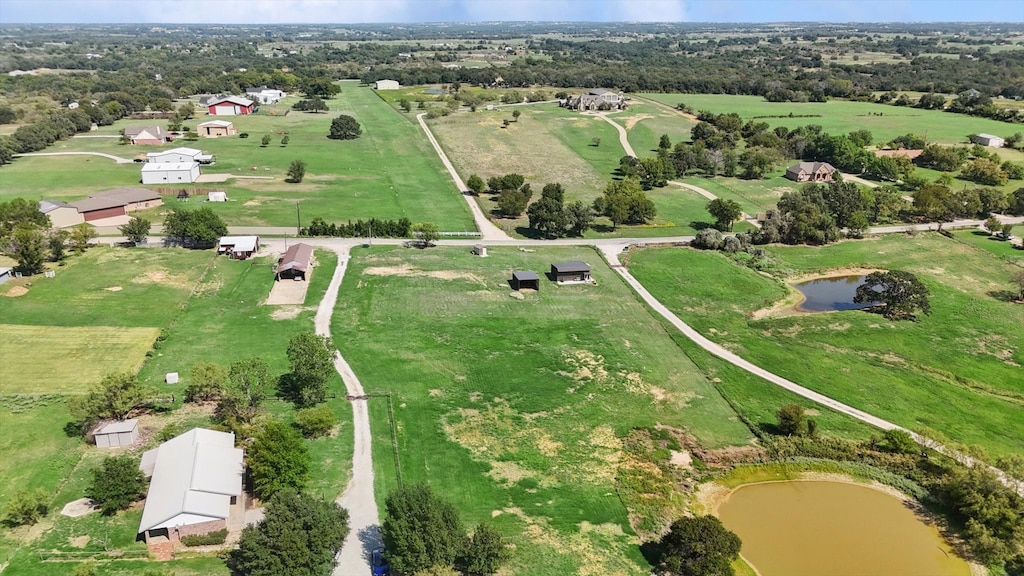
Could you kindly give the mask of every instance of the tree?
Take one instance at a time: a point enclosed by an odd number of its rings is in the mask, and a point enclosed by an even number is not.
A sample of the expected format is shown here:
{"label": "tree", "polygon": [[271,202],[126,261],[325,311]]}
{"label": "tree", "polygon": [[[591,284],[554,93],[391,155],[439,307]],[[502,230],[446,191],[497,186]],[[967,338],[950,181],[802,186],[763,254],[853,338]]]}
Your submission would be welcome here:
{"label": "tree", "polygon": [[399,102],[399,104],[403,111],[408,112],[406,113],[411,112],[412,106],[409,100],[403,98]]}
{"label": "tree", "polygon": [[966,164],[961,173],[961,177],[988,186],[1001,186],[1007,183],[1008,179],[1007,173],[1003,171],[999,163],[986,158],[978,158]]}
{"label": "tree", "polygon": [[671,141],[668,134],[662,134],[660,138],[658,147],[659,149],[668,150],[672,147]]}
{"label": "tree", "polygon": [[229,375],[228,369],[219,364],[211,362],[199,362],[192,366],[189,376],[189,382],[184,391],[184,398],[186,402],[200,402],[218,400],[224,394],[228,387]]}
{"label": "tree", "polygon": [[0,240],[9,239],[16,227],[23,226],[35,227],[45,229],[50,228],[50,222],[49,217],[41,212],[37,203],[20,198],[0,203]]}
{"label": "tree", "polygon": [[882,446],[886,451],[902,454],[913,454],[920,453],[921,449],[908,432],[897,429],[883,431]]}
{"label": "tree", "polygon": [[4,252],[9,256],[17,261],[17,271],[30,275],[42,272],[46,251],[46,238],[43,232],[39,227],[29,224],[23,224],[15,228],[6,242]]}
{"label": "tree", "polygon": [[352,116],[346,115],[340,115],[332,121],[328,138],[348,140],[358,138],[361,133],[361,128],[358,122]]}
{"label": "tree", "polygon": [[476,195],[480,195],[484,191],[485,187],[485,183],[482,178],[478,175],[474,173],[467,179],[466,184],[469,190],[471,191]]}
{"label": "tree", "polygon": [[331,408],[328,405],[323,404],[313,407],[296,410],[295,424],[305,438],[315,438],[327,434],[337,423],[337,418]]}
{"label": "tree", "polygon": [[100,466],[92,470],[92,481],[85,493],[105,515],[111,515],[127,507],[144,496],[146,488],[146,482],[137,460],[128,454],[116,456],[105,457]]}
{"label": "tree", "polygon": [[422,245],[426,247],[432,246],[434,242],[440,239],[440,235],[437,224],[430,222],[416,224],[413,228],[414,233],[418,238]]}
{"label": "tree", "polygon": [[593,207],[595,212],[607,216],[616,228],[620,223],[643,224],[655,216],[656,210],[654,205],[635,178],[627,178],[620,181],[613,181],[608,184],[602,196],[595,199]]}
{"label": "tree", "polygon": [[499,213],[507,217],[516,218],[521,215],[526,208],[529,202],[529,198],[520,190],[504,190],[498,195],[497,204]]}
{"label": "tree", "polygon": [[1011,281],[1016,284],[1019,289],[1019,300],[1024,301],[1024,270],[1017,270],[1012,274]]}
{"label": "tree", "polygon": [[336,557],[350,529],[348,512],[333,502],[315,496],[283,490],[269,499],[262,522],[244,527],[237,548],[229,552],[228,565],[234,576],[275,576],[286,574],[309,576],[329,576],[336,565]]}
{"label": "tree", "polygon": [[733,223],[741,217],[742,209],[738,203],[730,199],[714,199],[709,202],[707,206],[707,210],[716,220],[716,228],[723,231],[732,231]]}
{"label": "tree", "polygon": [[388,495],[385,504],[385,514],[381,529],[386,551],[386,557],[393,572],[399,576],[408,575],[436,566],[451,566],[463,551],[466,543],[465,532],[458,512],[452,504],[438,496],[425,484],[415,484],[399,488]]}
{"label": "tree", "polygon": [[779,408],[777,412],[777,416],[778,422],[777,427],[781,435],[791,436],[803,434],[806,430],[806,419],[804,410],[800,405],[794,404],[787,404]]}
{"label": "tree", "polygon": [[740,156],[738,163],[744,169],[742,177],[746,179],[758,179],[763,178],[765,174],[772,171],[781,158],[778,152],[768,148],[758,147],[744,150]]}
{"label": "tree", "polygon": [[300,83],[299,88],[309,98],[318,97],[327,99],[341,92],[341,89],[328,78],[323,76],[308,78]]}
{"label": "tree", "polygon": [[253,484],[255,495],[264,500],[283,490],[302,491],[309,479],[311,464],[311,458],[304,440],[295,429],[281,422],[270,421],[255,435],[253,443],[248,450],[247,459],[248,472]]}
{"label": "tree", "polygon": [[98,421],[107,419],[124,420],[136,409],[146,401],[148,393],[133,372],[119,372],[109,374],[102,379],[100,383],[93,386],[85,397],[71,405],[72,415],[77,418],[84,431]]}
{"label": "tree", "polygon": [[601,143],[601,138],[597,137],[595,137],[591,139],[591,145],[594,147],[599,147]]}
{"label": "tree", "polygon": [[209,207],[205,206],[197,209],[190,210],[174,207],[170,214],[165,218],[164,227],[166,234],[187,247],[205,248],[215,245],[219,237],[226,235],[227,227],[221,218]]}
{"label": "tree", "polygon": [[292,337],[287,348],[287,356],[291,364],[291,372],[281,377],[279,386],[283,395],[299,407],[313,406],[325,401],[327,391],[326,384],[331,375],[335,373],[334,362],[334,345],[330,337],[318,335],[312,332],[303,332]]}
{"label": "tree", "polygon": [[46,240],[49,247],[52,261],[58,262],[64,259],[66,255],[66,244],[70,233],[64,229],[51,229],[47,236]]}
{"label": "tree", "polygon": [[959,211],[955,197],[950,189],[940,184],[927,184],[913,194],[913,205],[915,209],[929,220],[942,222],[952,220]]}
{"label": "tree", "polygon": [[193,118],[195,114],[195,108],[194,104],[190,102],[187,102],[178,107],[177,114],[184,120]]}
{"label": "tree", "polygon": [[914,274],[904,271],[893,270],[874,272],[868,275],[864,283],[857,288],[854,303],[870,303],[874,302],[881,307],[883,315],[889,320],[908,319],[914,319],[917,311],[930,315],[929,290]]}
{"label": "tree", "polygon": [[518,120],[521,115],[521,111],[517,109],[512,112],[512,114],[515,122],[518,122]]}
{"label": "tree", "polygon": [[259,413],[261,405],[268,395],[273,385],[273,381],[268,363],[257,357],[231,363],[229,370],[227,391],[222,396],[215,410],[215,418],[235,431],[254,422]]}
{"label": "tree", "polygon": [[594,217],[592,209],[579,199],[570,203],[564,207],[565,218],[566,222],[565,226],[568,233],[574,236],[581,236],[591,227]]}
{"label": "tree", "polygon": [[130,243],[137,245],[145,242],[151,227],[151,221],[134,215],[127,223],[119,227],[120,233],[126,237]]}
{"label": "tree", "polygon": [[261,140],[261,147],[268,147],[271,141],[271,137],[268,133],[268,135],[264,135]]}
{"label": "tree", "polygon": [[329,109],[328,105],[319,97],[311,97],[313,98],[301,100],[293,105],[292,109],[299,111],[306,111],[316,113],[322,111],[328,111]]}
{"label": "tree", "polygon": [[289,183],[301,183],[304,177],[306,170],[306,163],[302,160],[293,160],[290,164],[287,173],[287,177],[285,181]]}
{"label": "tree", "polygon": [[511,554],[500,532],[490,524],[479,523],[468,540],[464,557],[460,564],[464,565],[463,572],[468,576],[490,576],[496,573],[501,566],[510,558]]}
{"label": "tree", "polygon": [[154,111],[166,112],[174,109],[173,103],[169,98],[154,98],[150,103],[149,108]]}
{"label": "tree", "polygon": [[25,488],[13,493],[5,506],[3,523],[11,527],[35,524],[41,518],[47,514],[49,495],[40,488],[32,490]]}
{"label": "tree", "polygon": [[661,539],[662,555],[660,565],[664,573],[673,576],[732,576],[734,572],[731,563],[738,558],[742,543],[738,536],[725,528],[719,519],[712,516],[683,517],[672,524],[669,531]]}
{"label": "tree", "polygon": [[98,234],[96,230],[92,225],[85,223],[81,223],[72,227],[69,238],[73,249],[79,253],[84,253],[88,248],[92,239],[96,238]]}
{"label": "tree", "polygon": [[284,147],[288,145],[290,141],[290,137],[286,133],[281,140],[281,146]]}
{"label": "tree", "polygon": [[999,219],[994,216],[989,216],[985,221],[983,225],[989,232],[993,234],[1000,230],[1001,230],[1002,224]]}

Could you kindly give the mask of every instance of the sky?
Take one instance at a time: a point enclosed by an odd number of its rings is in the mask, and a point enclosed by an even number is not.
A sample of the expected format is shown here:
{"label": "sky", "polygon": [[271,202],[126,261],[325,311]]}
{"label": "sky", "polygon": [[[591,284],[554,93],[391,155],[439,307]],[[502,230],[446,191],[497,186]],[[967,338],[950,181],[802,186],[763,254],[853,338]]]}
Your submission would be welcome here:
{"label": "sky", "polygon": [[734,22],[1024,22],[1024,0],[0,0],[0,24],[31,23],[259,24],[465,22],[484,21],[559,21]]}

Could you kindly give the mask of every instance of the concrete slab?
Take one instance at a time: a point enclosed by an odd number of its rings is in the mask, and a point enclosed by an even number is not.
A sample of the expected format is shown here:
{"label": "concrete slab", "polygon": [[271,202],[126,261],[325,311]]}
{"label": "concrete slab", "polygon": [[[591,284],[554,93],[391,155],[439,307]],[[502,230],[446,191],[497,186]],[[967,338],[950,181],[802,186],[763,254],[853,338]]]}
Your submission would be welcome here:
{"label": "concrete slab", "polygon": [[92,500],[88,498],[82,498],[70,502],[65,505],[61,511],[61,515],[72,517],[80,517],[99,510],[93,504]]}

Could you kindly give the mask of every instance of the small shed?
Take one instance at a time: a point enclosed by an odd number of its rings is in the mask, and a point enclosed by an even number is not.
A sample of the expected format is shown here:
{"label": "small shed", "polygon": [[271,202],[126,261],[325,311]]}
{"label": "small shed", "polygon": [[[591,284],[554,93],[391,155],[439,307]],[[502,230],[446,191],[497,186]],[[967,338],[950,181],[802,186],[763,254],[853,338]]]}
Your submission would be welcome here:
{"label": "small shed", "polygon": [[94,433],[95,442],[97,447],[102,448],[114,448],[118,447],[129,446],[138,440],[138,419],[128,419],[130,420],[111,422],[97,429]]}
{"label": "small shed", "polygon": [[581,261],[566,261],[568,262],[555,263],[551,265],[551,276],[557,283],[587,282],[591,281],[591,268],[589,264]]}
{"label": "small shed", "polygon": [[515,271],[512,275],[511,283],[514,290],[520,290],[526,288],[531,288],[539,291],[540,283],[539,275],[532,271]]}
{"label": "small shed", "polygon": [[209,191],[208,194],[208,202],[226,202],[228,199],[225,191]]}
{"label": "small shed", "polygon": [[9,267],[0,267],[0,284],[5,283],[13,277],[13,268]]}
{"label": "small shed", "polygon": [[165,383],[170,384],[177,384],[179,381],[179,372],[170,372],[165,374]]}
{"label": "small shed", "polygon": [[972,142],[987,147],[1003,147],[1005,144],[1005,140],[998,136],[984,133],[980,133],[971,138]]}
{"label": "small shed", "polygon": [[487,257],[487,247],[481,244],[478,244],[473,246],[472,254],[481,257]]}

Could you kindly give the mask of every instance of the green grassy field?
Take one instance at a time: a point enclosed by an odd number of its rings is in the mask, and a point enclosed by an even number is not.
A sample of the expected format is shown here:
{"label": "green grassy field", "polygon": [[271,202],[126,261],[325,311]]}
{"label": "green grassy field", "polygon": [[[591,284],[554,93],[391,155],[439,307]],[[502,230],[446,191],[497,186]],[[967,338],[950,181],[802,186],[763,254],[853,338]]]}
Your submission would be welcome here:
{"label": "green grassy field", "polygon": [[739,203],[745,213],[754,216],[776,206],[778,200],[786,191],[794,191],[798,190],[798,185],[790,180],[784,178],[784,169],[774,173],[767,178],[756,180],[746,180],[738,178],[722,177],[713,178],[687,177],[682,180],[700,187],[724,199],[730,199]]}
{"label": "green grassy field", "polygon": [[[625,152],[619,144],[617,130],[601,119],[560,108],[553,104],[517,107],[522,113],[518,121],[503,129],[501,120],[512,119],[509,109],[456,114],[431,121],[431,128],[460,174],[465,178],[474,173],[484,178],[514,172],[524,175],[537,195],[545,183],[560,182],[566,189],[566,201],[582,200],[588,204],[601,193],[612,178]],[[668,187],[648,191],[658,210],[657,217],[646,226],[622,226],[613,232],[608,219],[600,218],[588,236],[637,236],[641,237],[687,235],[695,234],[698,226],[711,220],[704,207],[707,200],[691,192]],[[681,130],[687,126],[685,118],[664,117],[654,106],[648,105],[649,110],[614,118],[636,133],[638,142],[655,147],[662,130],[671,124]],[[518,219],[497,218],[496,224],[510,232],[528,233],[526,215]],[[477,199],[484,211],[493,212],[496,208],[495,197],[485,194]],[[593,138],[600,138],[599,145],[593,146]]]}
{"label": "green grassy field", "polygon": [[[4,314],[24,322],[35,318],[38,330],[110,330],[88,324],[125,309],[134,311],[124,324],[161,327],[164,338],[140,371],[140,379],[158,396],[176,395],[177,401],[168,410],[140,417],[144,433],[154,433],[171,424],[180,430],[209,425],[212,406],[181,405],[181,391],[188,382],[190,366],[201,360],[226,364],[256,355],[267,360],[276,375],[287,370],[285,351],[289,338],[300,331],[312,330],[316,305],[323,296],[338,259],[332,252],[316,251],[319,265],[312,275],[304,306],[269,307],[262,305],[273,283],[272,256],[240,261],[212,257],[212,253],[174,249],[118,249],[97,247],[69,262],[48,285],[39,281],[19,298],[3,298]],[[92,470],[107,453],[86,445],[80,437],[67,435],[63,428],[71,419],[66,395],[0,395],[0,417],[7,432],[0,441],[5,466],[0,466],[0,483],[11,489],[0,492],[0,507],[16,488],[37,486],[52,495],[49,515],[38,525],[0,534],[0,557],[11,560],[4,572],[22,575],[68,574],[75,564],[40,562],[39,551],[92,552],[105,549],[145,550],[135,539],[141,508],[133,508],[109,518],[94,514],[71,519],[58,514],[65,503],[82,497]],[[329,381],[331,396],[327,403],[340,419],[336,434],[308,442],[313,461],[309,490],[334,500],[349,480],[352,445],[351,411],[339,377]],[[228,574],[222,561],[213,556],[160,564],[159,568],[179,575]],[[145,561],[119,561],[99,564],[99,574],[132,574],[155,566]],[[118,301],[87,296],[115,279],[126,284]],[[291,404],[272,398],[265,405],[273,416],[290,422],[294,414]],[[98,357],[84,357],[66,368],[84,374],[100,370]],[[161,270],[161,274],[135,293],[124,279],[140,273],[152,280],[151,270]],[[163,383],[163,374],[172,371],[180,371],[182,383],[172,386]],[[147,349],[157,328],[118,328],[122,333],[148,331]],[[89,384],[83,376],[69,377],[74,385]],[[133,451],[137,455],[156,442],[151,437],[148,444]],[[59,307],[64,300],[74,315],[70,316]],[[86,328],[69,326],[79,317]],[[124,354],[115,349],[106,354]]]}
{"label": "green grassy field", "polygon": [[978,445],[994,457],[1024,451],[1024,422],[1018,416],[1024,401],[1024,379],[1020,379],[1020,364],[1024,363],[1024,308],[1005,301],[1013,266],[978,248],[936,235],[922,235],[912,238],[891,236],[857,242],[845,242],[822,248],[772,246],[768,250],[781,276],[860,267],[899,268],[917,273],[930,289],[933,314],[914,322],[893,323],[873,314],[855,311],[752,319],[752,312],[769,307],[792,292],[781,283],[734,264],[720,254],[677,249],[645,250],[631,255],[630,269],[663,303],[703,333],[760,366],[858,408],[916,430],[929,430],[963,444]]}
{"label": "green grassy field", "polygon": [[1018,125],[987,119],[938,111],[878,104],[835,100],[823,103],[772,103],[759,96],[704,94],[644,94],[641,96],[673,106],[683,102],[696,110],[708,110],[715,113],[736,112],[745,120],[760,116],[817,115],[821,117],[793,118],[760,118],[772,126],[784,126],[791,128],[810,124],[821,125],[825,132],[839,134],[862,129],[871,131],[876,143],[882,143],[904,134],[911,133],[927,137],[928,141],[946,144],[966,143],[968,134],[980,132],[1008,136],[1020,130]]}
{"label": "green grassy field", "polygon": [[[494,248],[487,259],[476,258],[463,248],[440,248],[424,251],[379,247],[355,251],[341,291],[333,327],[336,341],[369,392],[392,393],[401,471],[404,482],[426,481],[456,504],[469,524],[492,517],[517,545],[511,573],[543,576],[569,572],[635,574],[645,572],[626,510],[615,494],[615,478],[623,459],[622,438],[634,428],[661,424],[687,430],[710,448],[748,444],[751,436],[700,369],[678,347],[595,252],[587,248],[546,248],[531,252]],[[510,298],[509,272],[518,268],[546,272],[549,262],[577,258],[590,262],[598,285],[556,286],[543,279],[540,292],[526,292],[522,300]],[[371,399],[378,495],[382,497],[397,484],[386,398]]]}
{"label": "green grassy field", "polygon": [[[261,114],[231,117],[239,131],[251,134],[246,140],[236,137],[177,142],[160,147],[119,145],[117,139],[75,138],[55,144],[44,152],[75,151],[104,152],[129,158],[141,153],[182,145],[201,149],[216,156],[216,165],[202,168],[204,173],[267,177],[271,180],[235,178],[224,184],[206,183],[195,187],[226,190],[232,201],[210,205],[231,225],[294,226],[298,202],[304,222],[318,216],[330,222],[373,217],[384,219],[406,217],[416,222],[432,221],[443,230],[460,231],[475,230],[469,211],[420,128],[401,119],[401,115],[375,95],[370,88],[346,81],[341,94],[328,101],[331,111],[317,114],[295,112],[276,116]],[[140,180],[138,164],[120,165],[102,157],[38,157],[20,159],[0,171],[0,196],[19,196],[35,200],[43,198],[76,199],[95,191],[120,186],[136,186]],[[353,115],[362,125],[362,137],[342,142],[326,138],[332,119],[341,114]],[[283,182],[289,163],[298,158],[307,162],[306,178],[300,185]],[[112,133],[140,121],[122,121],[100,132]],[[178,201],[171,195],[167,207],[149,212],[148,217],[165,212]],[[297,98],[289,98],[276,107],[283,113]],[[263,135],[270,135],[273,141],[266,149],[260,145]],[[209,118],[200,116],[188,122],[193,126]],[[286,147],[279,144],[286,133],[290,141]]]}

